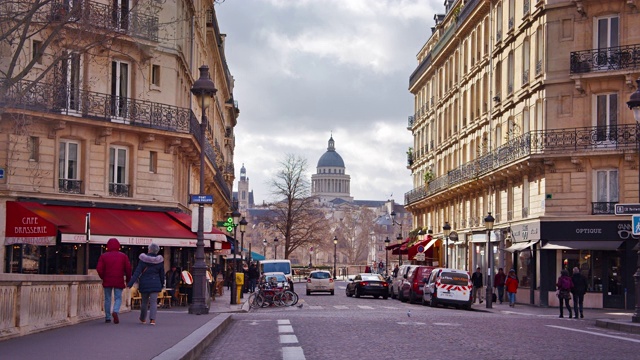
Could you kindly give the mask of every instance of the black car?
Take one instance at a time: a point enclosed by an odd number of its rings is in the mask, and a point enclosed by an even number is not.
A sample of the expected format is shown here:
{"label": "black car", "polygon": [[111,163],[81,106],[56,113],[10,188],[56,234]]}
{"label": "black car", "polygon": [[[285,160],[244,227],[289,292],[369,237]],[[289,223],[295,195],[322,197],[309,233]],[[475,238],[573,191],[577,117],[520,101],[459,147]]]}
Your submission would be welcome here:
{"label": "black car", "polygon": [[380,274],[362,273],[357,275],[352,279],[350,279],[346,287],[346,296],[350,297],[352,296],[359,297],[365,295],[371,295],[378,299],[381,295],[385,299],[387,299],[389,295],[389,285]]}

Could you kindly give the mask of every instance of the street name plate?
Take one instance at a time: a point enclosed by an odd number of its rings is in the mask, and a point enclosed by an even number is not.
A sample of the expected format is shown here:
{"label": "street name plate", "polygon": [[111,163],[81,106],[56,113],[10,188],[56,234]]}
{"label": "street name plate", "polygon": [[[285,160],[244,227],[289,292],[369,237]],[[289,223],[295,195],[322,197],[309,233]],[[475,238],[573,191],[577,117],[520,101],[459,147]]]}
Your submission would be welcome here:
{"label": "street name plate", "polygon": [[195,194],[190,194],[190,203],[195,204],[213,204],[213,195]]}
{"label": "street name plate", "polygon": [[640,214],[640,204],[615,204],[615,215],[627,215]]}

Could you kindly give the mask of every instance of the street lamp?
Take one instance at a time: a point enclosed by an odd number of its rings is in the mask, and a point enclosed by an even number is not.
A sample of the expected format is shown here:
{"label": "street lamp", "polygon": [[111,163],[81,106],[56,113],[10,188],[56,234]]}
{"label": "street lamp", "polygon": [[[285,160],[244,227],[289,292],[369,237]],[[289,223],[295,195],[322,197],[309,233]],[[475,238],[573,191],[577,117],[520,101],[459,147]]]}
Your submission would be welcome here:
{"label": "street lamp", "polygon": [[391,241],[388,236],[387,236],[385,240],[384,239],[385,247],[385,276],[388,276],[388,261],[389,263],[388,256],[388,247]]}
{"label": "street lamp", "polygon": [[262,243],[264,248],[263,249],[263,255],[266,260],[266,252],[267,246],[268,244],[266,239],[263,239]]}
{"label": "street lamp", "polygon": [[402,237],[403,235],[403,226],[402,222],[397,222],[395,221],[396,215],[395,211],[393,211],[390,213],[390,217],[391,215],[393,225],[398,225],[400,228],[400,233]]}
{"label": "street lamp", "polygon": [[230,304],[237,304],[237,298],[236,277],[237,265],[236,261],[237,249],[237,241],[236,237],[237,231],[237,227],[239,223],[239,219],[241,215],[237,209],[237,202],[232,213],[232,217],[234,226],[233,228],[234,232],[233,240],[234,238],[233,255],[232,273],[231,286],[231,292],[230,290],[231,297]]}
{"label": "street lamp", "polygon": [[[244,248],[244,236],[246,229],[247,222],[244,216],[243,216],[239,222],[239,229],[241,233],[241,243],[240,254],[241,262],[244,266],[244,258],[243,254]],[[249,284],[245,280],[245,285],[244,283],[243,288]],[[243,296],[244,290],[242,290],[241,293],[241,299]]]}
{"label": "street lamp", "polygon": [[398,253],[399,257],[398,262],[398,266],[402,265],[401,247],[403,240],[401,233],[400,235],[399,233],[396,239],[398,244]]}
{"label": "street lamp", "polygon": [[[639,174],[638,183],[639,200],[640,198],[640,127],[640,79],[636,79],[637,89],[630,97],[630,99],[627,103],[628,107],[632,110],[636,121],[636,137],[637,149],[639,160]],[[635,274],[633,275],[635,284],[635,311],[632,317],[632,322],[636,323],[640,323],[640,239],[638,243],[634,248],[637,252],[638,257],[637,262],[637,269]]]}
{"label": "street lamp", "polygon": [[491,272],[492,268],[493,253],[490,242],[490,234],[494,224],[495,219],[489,211],[487,217],[484,218],[485,226],[487,233],[487,246],[486,248],[488,261],[487,262],[488,266],[487,275],[486,302],[486,308],[492,308],[492,285],[491,280],[492,276]]}
{"label": "street lamp", "polygon": [[337,279],[336,274],[337,253],[337,245],[338,241],[337,236],[334,236],[333,240],[334,246],[334,263],[333,276],[334,280]]}
{"label": "street lamp", "polygon": [[451,227],[447,220],[443,227],[443,233],[445,237],[445,268],[449,268],[449,254],[448,256],[449,250],[448,243],[451,230]]}
{"label": "street lamp", "polygon": [[[195,261],[193,267],[193,275],[194,281],[192,289],[192,302],[188,310],[189,314],[208,314],[209,310],[206,304],[206,297],[205,292],[207,288],[206,269],[204,250],[204,203],[198,204],[198,216],[197,237],[195,257]],[[217,91],[213,82],[210,78],[208,66],[203,65],[199,68],[200,74],[199,79],[194,82],[191,89],[192,94],[195,96],[201,107],[201,119],[199,139],[200,155],[199,182],[199,189],[200,195],[204,195],[205,191],[205,174],[204,170],[205,164],[205,146],[207,122],[206,113],[212,99]]]}
{"label": "street lamp", "polygon": [[273,241],[274,243],[274,259],[278,258],[277,257],[277,253],[278,239],[276,236]]}

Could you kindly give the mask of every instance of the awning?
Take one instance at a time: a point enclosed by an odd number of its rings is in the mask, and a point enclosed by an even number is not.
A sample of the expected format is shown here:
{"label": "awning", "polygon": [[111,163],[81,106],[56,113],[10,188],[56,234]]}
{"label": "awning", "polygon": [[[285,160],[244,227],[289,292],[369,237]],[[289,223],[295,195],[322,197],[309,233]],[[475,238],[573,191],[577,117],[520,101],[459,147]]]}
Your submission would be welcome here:
{"label": "awning", "polygon": [[520,251],[525,249],[535,244],[540,240],[536,240],[534,241],[522,242],[511,244],[513,245],[509,247],[504,249],[504,250],[512,253],[516,251]]}
{"label": "awning", "polygon": [[[27,202],[13,202],[12,209],[23,208],[22,213],[32,213],[52,224],[61,234],[61,241],[65,243],[86,243],[85,222],[87,213],[91,214],[91,228],[90,244],[106,244],[110,238],[117,238],[121,245],[136,245],[145,246],[153,242],[161,246],[186,247],[196,247],[196,235],[179,222],[164,212],[133,210],[49,205]],[[7,222],[15,223],[14,212],[7,211]],[[205,247],[210,247],[210,241],[205,239]]]}
{"label": "awning", "polygon": [[6,204],[6,222],[5,245],[20,244],[28,244],[41,246],[56,245],[57,230],[57,226],[46,218],[39,215],[20,205],[17,202],[9,201]]}
{"label": "awning", "polygon": [[394,255],[403,254],[407,254],[407,246],[410,240],[411,239],[406,239],[405,241],[400,244],[394,249],[393,250],[391,254]]}
{"label": "awning", "polygon": [[255,261],[258,261],[265,260],[265,256],[262,256],[264,255],[252,251],[251,254],[251,259]]}
{"label": "awning", "polygon": [[414,259],[417,253],[419,253],[422,247],[422,252],[425,253],[426,258],[433,257],[433,251],[431,248],[439,239],[430,237],[417,243],[412,246],[408,248],[408,255],[409,259]]}
{"label": "awning", "polygon": [[621,241],[544,241],[542,248],[544,250],[617,250],[623,242]]}
{"label": "awning", "polygon": [[[186,214],[187,213],[168,212],[169,215],[178,221],[183,224],[189,229],[191,229],[192,221],[192,215]],[[213,227],[211,232],[204,232],[204,239],[217,241],[220,242],[226,242],[226,237],[224,233],[218,229]]]}

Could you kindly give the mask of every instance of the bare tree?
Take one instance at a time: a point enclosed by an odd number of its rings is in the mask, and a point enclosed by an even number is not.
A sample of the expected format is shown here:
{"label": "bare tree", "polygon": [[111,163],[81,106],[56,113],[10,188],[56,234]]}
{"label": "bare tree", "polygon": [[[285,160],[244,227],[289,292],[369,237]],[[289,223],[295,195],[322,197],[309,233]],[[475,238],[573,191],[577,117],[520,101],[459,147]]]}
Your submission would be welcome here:
{"label": "bare tree", "polygon": [[339,240],[339,250],[344,256],[348,264],[354,264],[365,263],[367,258],[367,252],[370,240],[369,230],[375,226],[375,214],[368,208],[363,208],[345,210],[338,226]]}
{"label": "bare tree", "polygon": [[327,223],[323,213],[314,203],[314,198],[310,196],[310,184],[308,179],[306,159],[288,153],[281,163],[282,167],[270,184],[273,196],[277,200],[271,204],[270,210],[262,220],[266,225],[271,227],[280,238],[279,245],[284,245],[284,256],[287,260],[296,249],[303,248],[320,243],[326,237]]}

